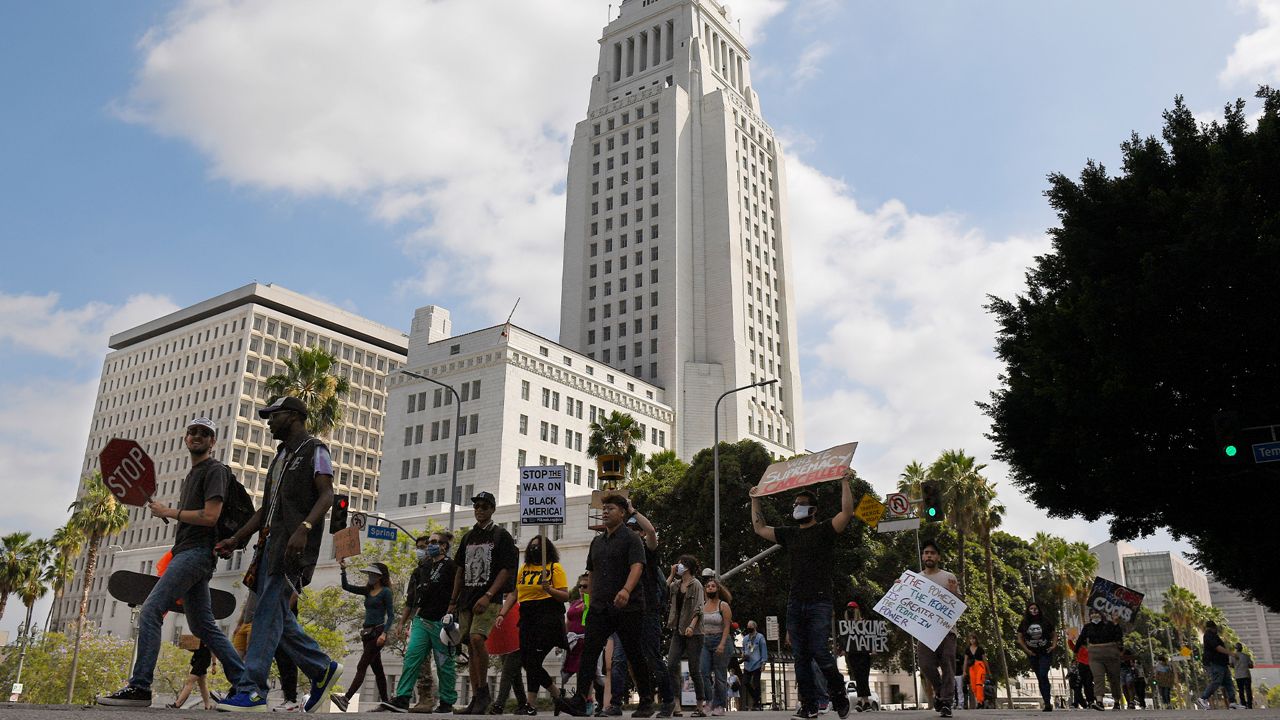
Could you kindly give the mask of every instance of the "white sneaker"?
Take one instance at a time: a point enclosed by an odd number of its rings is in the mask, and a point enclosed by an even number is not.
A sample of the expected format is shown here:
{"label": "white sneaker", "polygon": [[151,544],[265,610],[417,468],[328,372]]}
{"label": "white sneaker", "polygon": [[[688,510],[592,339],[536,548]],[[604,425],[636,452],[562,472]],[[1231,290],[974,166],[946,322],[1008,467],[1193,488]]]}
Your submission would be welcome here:
{"label": "white sneaker", "polygon": [[1229,709],[1246,709],[1244,705],[1238,703],[1234,703],[1234,702],[1229,705]]}
{"label": "white sneaker", "polygon": [[1208,710],[1210,706],[1207,700],[1200,698],[1195,699],[1195,706],[1199,709],[1204,710]]}
{"label": "white sneaker", "polygon": [[299,712],[301,709],[301,705],[295,701],[284,700],[276,706],[272,708],[272,712]]}

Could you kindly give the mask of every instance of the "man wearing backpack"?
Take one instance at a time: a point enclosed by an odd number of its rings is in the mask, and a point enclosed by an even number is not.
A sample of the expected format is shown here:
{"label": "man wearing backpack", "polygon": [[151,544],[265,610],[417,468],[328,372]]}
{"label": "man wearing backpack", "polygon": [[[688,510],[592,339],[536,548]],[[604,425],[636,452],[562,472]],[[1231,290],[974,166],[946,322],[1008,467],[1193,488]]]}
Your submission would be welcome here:
{"label": "man wearing backpack", "polygon": [[162,618],[176,600],[181,599],[189,628],[218,659],[229,677],[237,677],[244,668],[240,657],[214,620],[208,584],[215,566],[213,548],[217,538],[216,527],[231,483],[236,482],[228,468],[213,457],[218,426],[211,420],[201,416],[187,425],[184,440],[191,457],[192,466],[182,484],[177,508],[152,501],[149,508],[153,516],[177,521],[177,526],[171,561],[140,610],[136,661],[127,686],[117,692],[97,698],[97,703],[106,706],[147,707],[151,705],[154,668],[160,650]]}

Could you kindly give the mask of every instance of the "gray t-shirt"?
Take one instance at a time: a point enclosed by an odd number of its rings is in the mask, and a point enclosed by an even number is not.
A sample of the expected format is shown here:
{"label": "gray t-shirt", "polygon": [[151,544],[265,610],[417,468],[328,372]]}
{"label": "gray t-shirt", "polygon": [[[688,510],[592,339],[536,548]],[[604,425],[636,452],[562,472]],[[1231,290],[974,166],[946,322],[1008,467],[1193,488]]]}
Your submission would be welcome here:
{"label": "gray t-shirt", "polygon": [[[207,500],[225,498],[232,475],[228,467],[211,457],[193,466],[183,481],[178,508],[183,511],[197,511],[203,509]],[[194,525],[179,520],[175,536],[175,543],[172,549],[174,556],[185,550],[196,548],[212,549],[216,541],[215,527],[206,527]]]}
{"label": "gray t-shirt", "polygon": [[1233,670],[1233,675],[1235,679],[1247,679],[1251,678],[1250,667],[1251,658],[1243,651],[1238,651],[1232,656],[1231,663]]}

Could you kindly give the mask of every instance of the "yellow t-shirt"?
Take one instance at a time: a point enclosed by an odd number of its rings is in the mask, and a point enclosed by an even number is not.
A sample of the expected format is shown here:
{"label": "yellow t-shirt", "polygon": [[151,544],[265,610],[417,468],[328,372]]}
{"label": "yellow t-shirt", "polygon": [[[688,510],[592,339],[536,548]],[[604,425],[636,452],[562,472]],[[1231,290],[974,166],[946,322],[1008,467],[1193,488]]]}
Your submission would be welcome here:
{"label": "yellow t-shirt", "polygon": [[542,583],[544,571],[550,570],[553,588],[567,590],[568,583],[566,574],[562,566],[558,563],[552,563],[549,568],[542,565],[523,564],[519,569],[517,581],[518,601],[523,602],[548,599],[552,597],[542,588]]}

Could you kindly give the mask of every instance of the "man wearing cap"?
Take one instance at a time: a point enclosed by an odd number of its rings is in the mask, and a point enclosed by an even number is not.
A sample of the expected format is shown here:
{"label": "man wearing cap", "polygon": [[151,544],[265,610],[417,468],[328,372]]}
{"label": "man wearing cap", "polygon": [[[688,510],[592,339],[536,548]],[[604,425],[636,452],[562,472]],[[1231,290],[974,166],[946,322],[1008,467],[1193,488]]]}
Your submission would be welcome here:
{"label": "man wearing cap", "polygon": [[456,613],[461,633],[467,640],[471,651],[468,667],[473,693],[470,704],[454,713],[469,715],[486,714],[493,697],[487,684],[488,654],[484,643],[498,616],[504,593],[513,590],[519,555],[514,539],[506,530],[492,521],[497,499],[490,492],[481,492],[471,498],[476,523],[461,541],[454,559],[457,566],[448,613]]}
{"label": "man wearing cap", "polygon": [[[417,538],[415,553],[418,563],[408,583],[405,603],[399,626],[402,638],[408,638],[401,675],[397,684],[395,697],[382,708],[398,712],[408,712],[414,687],[421,672],[425,687],[419,700],[419,707],[436,714],[451,713],[457,698],[455,667],[452,648],[441,639],[442,620],[451,597],[457,567],[449,556],[452,534],[447,531],[439,531]],[[432,708],[428,697],[433,693],[430,666],[422,673],[422,664],[435,660],[439,683],[439,704]]]}
{"label": "man wearing cap", "polygon": [[236,681],[236,692],[218,704],[218,711],[265,711],[269,668],[277,647],[283,648],[313,684],[302,710],[315,713],[341,675],[342,665],[328,657],[304,631],[290,610],[290,600],[296,589],[289,578],[309,579],[317,561],[323,534],[323,518],[333,503],[332,464],[327,447],[306,431],[307,408],[301,399],[285,396],[259,410],[259,416],[267,419],[272,436],[281,443],[269,469],[262,507],[238,532],[217,544],[218,555],[228,556],[261,530],[260,554],[255,554],[253,573],[258,597],[244,670]]}
{"label": "man wearing cap", "polygon": [[117,692],[98,698],[96,703],[109,706],[150,707],[154,668],[159,652],[164,614],[181,598],[190,630],[216,655],[229,675],[243,670],[242,660],[215,621],[212,611],[208,583],[214,570],[215,560],[212,551],[216,540],[215,529],[230,482],[235,482],[228,468],[212,456],[218,428],[210,418],[199,417],[187,425],[184,440],[190,455],[192,467],[182,482],[178,506],[174,508],[153,500],[148,506],[153,516],[177,521],[177,525],[171,559],[166,570],[149,595],[140,612],[136,660],[128,685]]}

